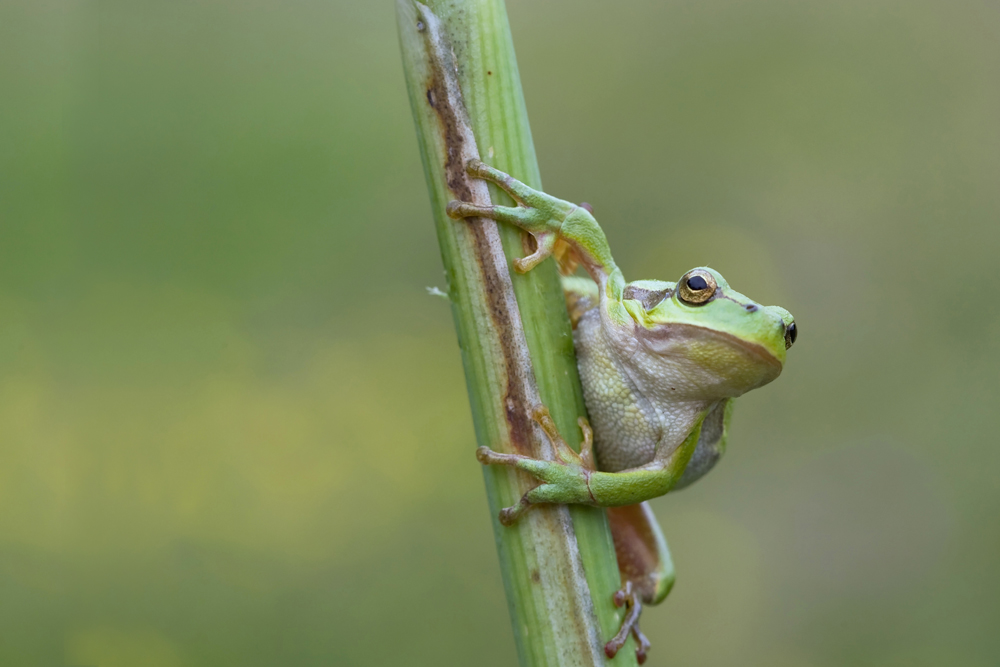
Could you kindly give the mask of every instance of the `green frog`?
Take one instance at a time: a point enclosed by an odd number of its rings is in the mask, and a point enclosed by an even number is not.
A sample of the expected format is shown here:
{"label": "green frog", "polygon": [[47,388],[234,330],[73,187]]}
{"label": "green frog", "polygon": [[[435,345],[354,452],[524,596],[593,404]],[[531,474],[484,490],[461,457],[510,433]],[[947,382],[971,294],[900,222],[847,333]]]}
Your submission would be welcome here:
{"label": "green frog", "polygon": [[581,418],[584,440],[580,455],[565,444],[544,406],[536,407],[533,416],[554,444],[556,460],[541,460],[479,448],[476,456],[483,464],[513,466],[529,473],[541,481],[514,506],[502,510],[499,521],[508,526],[537,503],[578,503],[607,507],[623,584],[613,603],[627,608],[621,631],[604,647],[612,658],[632,633],[636,637],[639,662],[643,662],[650,644],[639,629],[638,620],[643,604],[658,604],[668,595],[676,577],[665,539],[646,501],[689,485],[709,471],[725,452],[734,398],[777,379],[798,333],[793,316],[780,306],[764,306],[733,290],[719,272],[706,267],[690,269],[676,283],[656,280],[625,281],[610,252],[606,238],[587,204],[576,205],[533,189],[476,159],[466,165],[471,176],[491,181],[509,193],[518,206],[480,206],[452,200],[446,210],[453,219],[481,217],[515,225],[533,235],[537,248],[528,256],[512,261],[517,272],[527,272],[552,254],[562,255],[564,263],[581,262],[592,280],[581,277],[564,277],[584,398],[593,429]]}

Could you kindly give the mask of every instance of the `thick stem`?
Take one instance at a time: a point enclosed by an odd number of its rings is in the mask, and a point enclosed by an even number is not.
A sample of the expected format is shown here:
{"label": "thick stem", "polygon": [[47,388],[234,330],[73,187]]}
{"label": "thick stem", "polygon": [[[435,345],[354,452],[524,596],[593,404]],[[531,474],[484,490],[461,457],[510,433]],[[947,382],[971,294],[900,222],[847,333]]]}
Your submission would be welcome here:
{"label": "thick stem", "polygon": [[[412,0],[398,0],[397,6],[404,67],[448,282],[448,291],[462,353],[478,443],[497,451],[552,459],[552,446],[529,416],[537,403],[544,401],[567,441],[578,446],[580,435],[576,419],[585,412],[574,358],[570,327],[554,262],[548,260],[524,276],[510,274],[508,258],[526,254],[519,231],[485,220],[453,221],[444,213],[448,200],[457,199],[479,204],[513,204],[502,191],[469,177],[464,170],[465,161],[476,156],[534,187],[540,183],[503,0],[429,0],[426,6]],[[595,508],[554,506],[536,508],[509,528],[498,524],[498,510],[514,503],[536,482],[514,470],[486,467],[484,473],[499,555],[521,665],[604,665],[603,644],[621,627],[621,613],[611,601],[620,584],[613,544],[604,511]],[[635,664],[635,654],[629,645],[611,664]]]}

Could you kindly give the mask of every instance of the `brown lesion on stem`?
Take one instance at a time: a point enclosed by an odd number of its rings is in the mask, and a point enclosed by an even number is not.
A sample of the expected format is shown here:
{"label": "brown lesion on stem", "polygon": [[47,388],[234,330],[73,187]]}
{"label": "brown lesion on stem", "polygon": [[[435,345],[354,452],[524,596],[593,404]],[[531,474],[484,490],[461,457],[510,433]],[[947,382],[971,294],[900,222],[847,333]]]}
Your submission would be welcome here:
{"label": "brown lesion on stem", "polygon": [[[517,361],[520,353],[513,328],[515,319],[510,309],[510,300],[504,297],[511,288],[509,276],[501,276],[491,255],[492,249],[480,218],[475,218],[458,224],[464,224],[471,235],[475,249],[474,255],[482,277],[488,309],[500,346],[505,368],[506,391],[504,397],[504,408],[511,445],[514,451],[524,454],[532,453],[531,425],[526,408],[531,402],[524,389],[535,384],[533,377],[525,377],[526,365]],[[450,78],[443,68],[455,66],[449,58],[429,58],[430,72],[426,85],[428,104],[436,114],[447,157],[444,166],[447,186],[457,201],[490,205],[491,201],[477,201],[465,166],[469,159],[478,158],[478,150],[472,141],[467,140],[466,133],[471,131],[459,90],[449,90],[448,82],[456,80],[453,74]],[[431,43],[444,37],[436,31],[424,29],[422,33],[428,53],[441,54],[442,45]],[[450,48],[444,51],[450,56]]]}

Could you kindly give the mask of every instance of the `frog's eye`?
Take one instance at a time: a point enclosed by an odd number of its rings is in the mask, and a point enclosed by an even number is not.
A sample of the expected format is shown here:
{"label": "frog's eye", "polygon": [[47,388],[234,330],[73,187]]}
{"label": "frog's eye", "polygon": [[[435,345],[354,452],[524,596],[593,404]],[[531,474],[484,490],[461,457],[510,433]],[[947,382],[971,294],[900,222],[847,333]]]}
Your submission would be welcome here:
{"label": "frog's eye", "polygon": [[677,284],[677,293],[681,300],[690,305],[701,305],[712,299],[717,289],[717,284],[715,278],[710,272],[700,269],[696,269],[685,274]]}
{"label": "frog's eye", "polygon": [[785,328],[784,340],[785,339],[786,350],[792,347],[795,342],[797,338],[797,325],[793,322]]}

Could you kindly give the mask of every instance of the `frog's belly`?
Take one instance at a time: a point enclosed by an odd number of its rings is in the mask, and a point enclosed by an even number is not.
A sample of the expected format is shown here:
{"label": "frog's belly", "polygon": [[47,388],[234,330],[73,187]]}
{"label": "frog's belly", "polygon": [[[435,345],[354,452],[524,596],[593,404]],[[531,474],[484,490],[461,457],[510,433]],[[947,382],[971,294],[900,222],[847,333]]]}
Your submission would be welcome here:
{"label": "frog's belly", "polygon": [[584,391],[584,396],[594,433],[595,450],[599,470],[613,472],[644,465],[652,460],[661,434],[660,418],[646,399],[639,395],[631,381],[620,366],[601,329],[598,310],[594,309],[586,313],[580,320],[574,334],[578,364]]}

